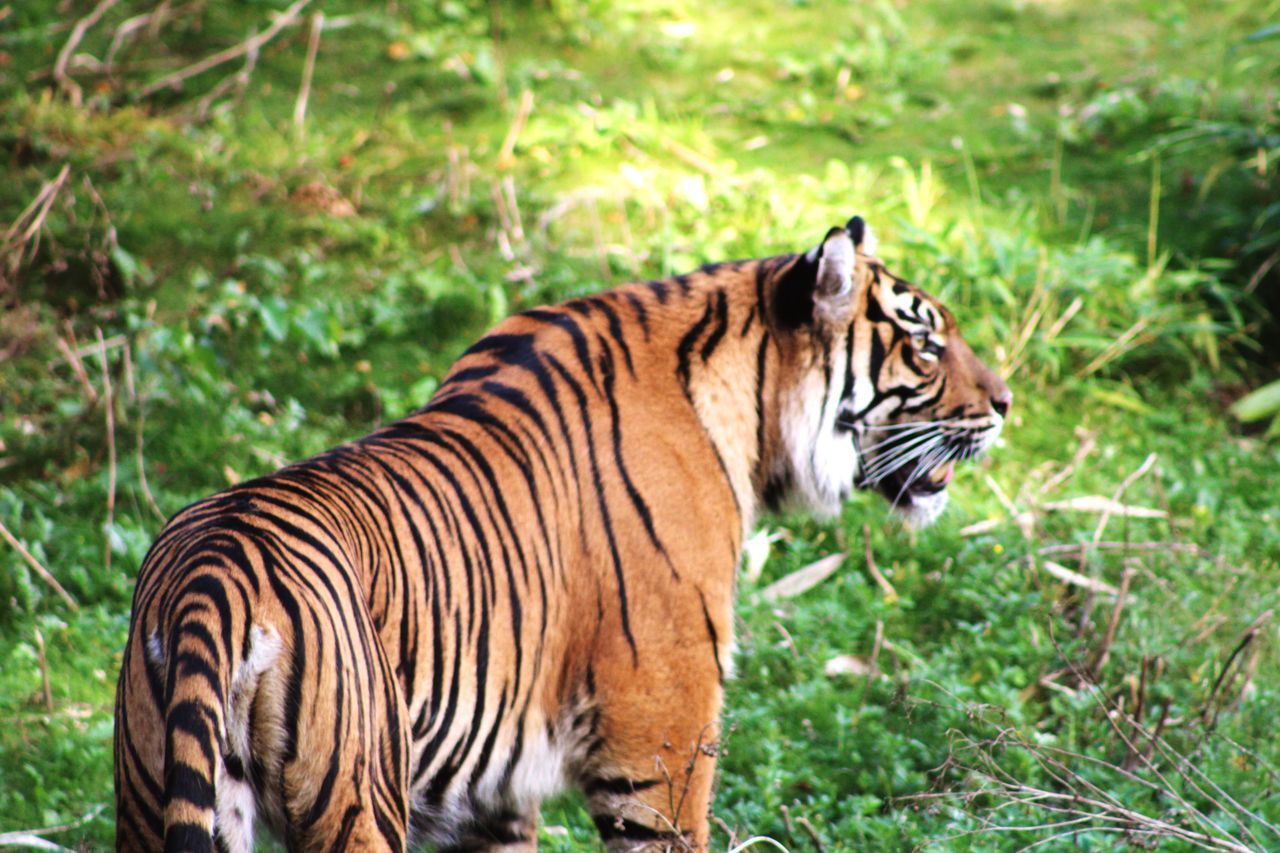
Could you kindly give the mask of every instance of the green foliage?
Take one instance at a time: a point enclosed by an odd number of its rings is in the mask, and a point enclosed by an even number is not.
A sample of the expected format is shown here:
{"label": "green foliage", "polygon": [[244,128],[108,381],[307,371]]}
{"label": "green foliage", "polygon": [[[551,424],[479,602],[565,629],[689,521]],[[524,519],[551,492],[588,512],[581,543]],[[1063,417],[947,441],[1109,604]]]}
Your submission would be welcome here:
{"label": "green foliage", "polygon": [[[706,261],[800,250],[856,211],[877,227],[887,261],[952,306],[974,348],[1006,374],[1018,395],[1003,448],[957,473],[952,508],[936,528],[912,534],[897,527],[878,497],[858,496],[835,523],[766,519],[777,541],[759,579],[742,579],[736,678],[728,684],[716,813],[736,842],[761,833],[794,848],[1014,847],[1072,829],[1008,789],[1009,781],[1057,795],[1095,784],[1139,815],[1275,847],[1277,674],[1266,613],[1277,604],[1276,446],[1234,434],[1223,406],[1243,386],[1262,384],[1240,354],[1260,332],[1276,237],[1275,4],[1059,3],[765,4],[719,9],[678,2],[329,3],[304,123],[293,124],[310,21],[283,28],[238,81],[244,59],[189,78],[182,90],[141,94],[155,80],[266,28],[282,2],[213,4],[127,32],[103,70],[120,25],[157,5],[123,1],[87,30],[69,68],[82,102],[48,76],[69,31],[53,1],[0,7],[0,222],[0,522],[80,603],[73,612],[15,548],[0,552],[0,831],[60,823],[108,808],[59,841],[109,845],[111,705],[135,571],[163,517],[209,492],[362,434],[425,403],[454,358],[489,325],[512,311],[626,280],[683,272]],[[589,848],[595,836],[581,801],[567,796],[545,808],[540,843],[552,850]],[[756,597],[765,584],[836,550],[849,555],[841,573],[797,599],[769,604]],[[1159,517],[1071,509],[1069,498],[1112,496],[1152,451],[1159,462],[1116,499]],[[1093,820],[1076,839],[1092,849],[1153,840]],[[1116,720],[1135,712],[1175,757],[1139,750]],[[854,674],[826,673],[839,659],[854,659]],[[866,571],[868,552],[893,594]],[[1235,411],[1272,410],[1260,396]]]}

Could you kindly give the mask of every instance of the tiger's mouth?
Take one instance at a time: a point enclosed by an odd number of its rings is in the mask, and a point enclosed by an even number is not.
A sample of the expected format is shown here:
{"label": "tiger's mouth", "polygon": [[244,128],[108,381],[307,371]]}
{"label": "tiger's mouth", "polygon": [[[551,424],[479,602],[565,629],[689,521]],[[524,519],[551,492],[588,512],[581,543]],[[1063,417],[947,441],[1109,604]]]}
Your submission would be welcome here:
{"label": "tiger's mouth", "polygon": [[981,456],[995,440],[999,433],[999,426],[976,429],[957,428],[958,425],[908,424],[892,424],[878,428],[881,435],[888,433],[890,437],[870,442],[871,455],[864,457],[864,466],[856,484],[858,488],[872,489],[880,493],[894,508],[911,514],[913,510],[926,507],[935,513],[947,499],[945,493],[954,476],[956,463]]}
{"label": "tiger's mouth", "polygon": [[955,461],[950,459],[925,472],[918,460],[914,460],[888,473],[874,484],[876,489],[894,505],[912,504],[918,499],[938,494],[946,490],[953,477]]}

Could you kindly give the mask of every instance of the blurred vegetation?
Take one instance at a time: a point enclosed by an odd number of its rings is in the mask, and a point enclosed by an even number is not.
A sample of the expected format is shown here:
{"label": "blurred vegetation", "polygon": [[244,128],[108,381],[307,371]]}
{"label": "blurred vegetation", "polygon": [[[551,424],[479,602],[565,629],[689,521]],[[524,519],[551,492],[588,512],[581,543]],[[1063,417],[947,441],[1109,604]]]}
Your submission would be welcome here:
{"label": "blurred vegetation", "polygon": [[[1279,2],[1029,1],[706,4],[617,0],[327,2],[0,1],[0,523],[0,833],[77,821],[54,840],[97,849],[111,844],[111,706],[135,571],[162,519],[193,499],[365,432],[424,403],[456,354],[507,312],[627,280],[682,272],[706,261],[803,249],[855,212],[877,227],[887,261],[952,305],[974,347],[1006,374],[1018,397],[1002,448],[958,473],[951,510],[933,530],[905,533],[875,497],[858,497],[837,524],[769,518],[742,583],[736,680],[730,684],[716,813],[717,850],[765,834],[794,849],[993,848],[1046,844],[1279,847],[1276,627],[1280,452],[1270,436],[1242,433],[1226,407],[1275,376],[1280,257]],[[540,842],[551,850],[591,848],[595,836],[580,803],[570,796],[547,807]],[[814,590],[781,603],[758,596],[765,584],[837,551],[849,555],[841,572]],[[1272,389],[1235,410],[1265,424],[1280,409]]]}

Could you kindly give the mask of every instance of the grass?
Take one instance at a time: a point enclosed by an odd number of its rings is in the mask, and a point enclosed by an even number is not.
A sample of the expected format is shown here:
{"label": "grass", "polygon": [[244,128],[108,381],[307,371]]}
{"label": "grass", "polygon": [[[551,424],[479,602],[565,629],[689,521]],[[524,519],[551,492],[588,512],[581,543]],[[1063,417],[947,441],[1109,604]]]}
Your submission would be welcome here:
{"label": "grass", "polygon": [[[51,838],[96,849],[111,843],[111,706],[135,570],[163,517],[210,491],[361,434],[423,402],[451,360],[491,323],[513,310],[630,279],[678,273],[710,260],[798,250],[856,211],[878,227],[888,261],[951,304],[977,350],[1006,373],[1018,397],[1003,447],[957,475],[952,508],[934,529],[901,530],[874,496],[859,496],[836,524],[769,518],[773,542],[758,578],[742,580],[736,680],[730,683],[716,814],[718,850],[764,834],[789,847],[986,849],[1072,841],[1094,849],[1145,842],[1277,845],[1277,666],[1271,655],[1280,537],[1272,488],[1280,468],[1275,442],[1238,431],[1224,409],[1263,374],[1271,268],[1253,279],[1278,246],[1275,199],[1277,4],[1115,2],[864,3],[848,9],[815,2],[733,6],[559,0],[546,4],[328,4],[304,122],[294,122],[310,26],[289,26],[261,49],[241,91],[233,75],[243,61],[194,77],[183,91],[137,96],[150,81],[266,28],[272,3],[212,8],[134,32],[109,76],[70,61],[81,104],[49,76],[70,31],[52,2],[0,5],[0,229],[0,522],[77,602],[72,610],[12,546],[0,553],[0,833],[90,819]],[[540,842],[551,850],[591,848],[595,836],[581,803],[569,796],[547,807]],[[834,552],[848,554],[840,572],[803,596],[770,604],[754,595],[767,584]],[[72,53],[104,61],[117,26],[154,6],[136,1],[111,9]],[[1154,517],[1071,509],[1069,501],[1093,495],[1159,513]]]}

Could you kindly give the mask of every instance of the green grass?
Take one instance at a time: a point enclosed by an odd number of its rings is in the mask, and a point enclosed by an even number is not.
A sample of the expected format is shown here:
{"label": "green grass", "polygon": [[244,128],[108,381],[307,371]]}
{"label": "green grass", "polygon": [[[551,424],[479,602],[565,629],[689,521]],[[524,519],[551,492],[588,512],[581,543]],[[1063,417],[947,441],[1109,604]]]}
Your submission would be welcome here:
{"label": "green grass", "polygon": [[[1167,825],[1265,848],[1280,845],[1274,718],[1280,707],[1273,625],[1248,629],[1278,603],[1277,445],[1233,426],[1225,406],[1265,375],[1277,267],[1250,282],[1280,245],[1276,217],[1278,3],[1034,2],[702,5],[560,0],[545,4],[330,4],[304,126],[291,123],[307,46],[305,24],[264,47],[244,89],[199,105],[235,64],[193,79],[185,91],[138,99],[140,86],[264,27],[273,3],[210,5],[198,29],[184,18],[122,49],[114,78],[74,70],[85,103],[51,93],[48,73],[69,32],[52,2],[0,5],[0,235],[66,163],[71,167],[34,240],[7,243],[0,261],[0,520],[80,604],[71,611],[8,544],[0,553],[0,832],[53,825],[105,810],[55,840],[97,848],[111,844],[111,705],[135,571],[163,516],[216,489],[358,435],[424,402],[453,358],[495,320],[522,307],[715,260],[798,250],[856,211],[876,225],[889,263],[951,304],[975,349],[1005,370],[1018,398],[1001,448],[958,473],[951,510],[930,531],[904,532],[875,496],[858,496],[836,524],[767,518],[775,540],[759,579],[742,581],[736,679],[729,684],[715,848],[763,833],[794,849],[1014,848],[1073,829],[1090,850],[1151,840],[1093,823],[1046,829],[1063,816],[1015,800],[1029,789],[1078,793],[1089,784]],[[816,589],[778,605],[755,600],[764,584],[835,551],[849,554],[841,571]],[[545,808],[542,843],[551,850],[592,847],[594,835],[581,803],[570,796]],[[1110,496],[1154,452],[1157,462],[1119,498],[1163,518],[1111,517],[1094,551],[1100,515],[1051,506],[1079,496]],[[1087,686],[1071,670],[1095,665],[1117,598],[1057,580],[1046,559],[1113,586],[1133,571],[1107,656]],[[134,1],[110,11],[76,51],[103,59],[115,26],[151,5]],[[1170,751],[1137,761],[1123,716],[1136,706]],[[827,662],[844,654],[877,664],[873,675],[826,675]],[[507,159],[501,151],[526,88],[535,104]],[[889,597],[865,569],[864,524],[874,562],[896,593]],[[317,184],[350,205],[314,203]],[[58,340],[82,349],[80,377]],[[107,377],[115,441],[107,440]],[[103,331],[106,372],[92,345]]]}

